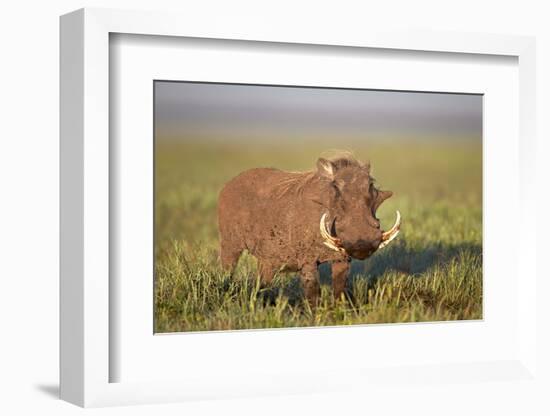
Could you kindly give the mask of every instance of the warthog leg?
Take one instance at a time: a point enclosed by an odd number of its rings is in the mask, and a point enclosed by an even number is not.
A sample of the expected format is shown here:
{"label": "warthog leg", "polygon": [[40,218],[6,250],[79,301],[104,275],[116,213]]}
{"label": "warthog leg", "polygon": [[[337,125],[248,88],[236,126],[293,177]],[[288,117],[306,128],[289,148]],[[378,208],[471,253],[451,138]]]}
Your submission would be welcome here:
{"label": "warthog leg", "polygon": [[305,295],[307,299],[312,306],[316,305],[319,298],[320,293],[319,276],[317,264],[311,265],[304,265],[301,271],[301,278],[304,290]]}
{"label": "warthog leg", "polygon": [[262,283],[266,285],[270,284],[277,270],[277,268],[275,267],[269,262],[262,260],[260,261],[259,262],[259,272],[260,278]]}
{"label": "warthog leg", "polygon": [[233,273],[238,261],[240,256],[242,252],[242,248],[237,244],[231,241],[222,240],[221,243],[220,256],[222,267],[227,271]]}
{"label": "warthog leg", "polygon": [[341,297],[345,290],[347,280],[350,268],[350,261],[339,261],[331,264],[332,274],[332,282],[334,298],[336,300]]}

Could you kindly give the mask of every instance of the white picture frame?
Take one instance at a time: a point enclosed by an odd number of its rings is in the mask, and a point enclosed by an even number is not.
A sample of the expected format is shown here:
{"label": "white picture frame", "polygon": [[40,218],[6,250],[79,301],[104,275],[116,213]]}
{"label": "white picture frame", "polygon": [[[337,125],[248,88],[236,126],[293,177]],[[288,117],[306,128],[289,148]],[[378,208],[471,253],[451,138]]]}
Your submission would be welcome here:
{"label": "white picture frame", "polygon": [[[61,373],[61,398],[81,406],[97,406],[191,400],[192,399],[317,392],[372,387],[376,380],[388,383],[412,371],[419,380],[428,383],[438,380],[460,380],[477,384],[486,378],[537,382],[536,345],[536,288],[535,251],[532,246],[536,240],[536,218],[532,215],[520,215],[521,234],[516,268],[524,271],[522,283],[517,292],[518,344],[513,353],[496,361],[479,360],[466,363],[443,362],[436,364],[419,361],[413,369],[370,368],[369,375],[345,367],[324,370],[327,378],[311,371],[271,374],[269,381],[237,380],[225,373],[215,380],[204,371],[204,377],[195,376],[174,381],[164,380],[133,382],[112,382],[111,365],[120,358],[111,347],[110,311],[114,308],[109,278],[112,265],[109,249],[109,230],[114,219],[110,217],[110,173],[115,169],[110,153],[109,97],[110,91],[109,58],[109,36],[114,33],[212,39],[241,40],[287,44],[331,45],[335,47],[376,48],[460,54],[503,55],[517,58],[519,71],[519,161],[519,214],[536,212],[533,188],[535,126],[535,44],[533,38],[502,35],[360,31],[328,34],[321,29],[304,32],[283,29],[277,25],[252,24],[236,27],[222,19],[208,27],[180,15],[95,9],[83,9],[61,17],[61,328],[60,351]],[[346,328],[348,335],[355,328]],[[333,336],[323,331],[323,337]]]}

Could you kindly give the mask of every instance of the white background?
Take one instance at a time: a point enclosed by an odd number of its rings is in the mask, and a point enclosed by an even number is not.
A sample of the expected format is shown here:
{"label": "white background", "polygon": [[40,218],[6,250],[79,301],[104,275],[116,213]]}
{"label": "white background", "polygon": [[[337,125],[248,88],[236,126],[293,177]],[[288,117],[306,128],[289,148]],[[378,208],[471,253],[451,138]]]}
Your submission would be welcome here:
{"label": "white background", "polygon": [[[538,73],[539,172],[540,214],[550,211],[547,190],[548,167],[542,166],[550,155],[548,122],[544,119],[550,114],[550,32],[544,2],[460,1],[335,2],[326,4],[320,1],[219,2],[145,1],[65,1],[53,0],[48,2],[24,1],[3,4],[0,16],[1,41],[2,45],[0,118],[2,127],[0,161],[2,196],[0,207],[0,255],[3,285],[0,297],[2,340],[0,344],[0,414],[73,414],[83,410],[57,400],[58,352],[58,16],[79,7],[88,6],[174,10],[193,13],[207,25],[212,12],[238,22],[244,13],[252,18],[271,19],[306,29],[308,25],[324,26],[329,31],[337,31],[340,25],[415,27],[449,30],[537,35]],[[435,385],[429,388],[397,389],[389,385],[385,395],[370,398],[367,390],[363,398],[343,392],[310,396],[255,399],[93,410],[101,414],[232,414],[305,414],[408,413],[413,409],[422,414],[548,414],[548,403],[544,412],[539,398],[550,391],[533,391],[522,386],[499,383],[482,393],[475,385]],[[548,251],[541,237],[549,235],[547,222],[540,221],[539,245],[541,268]],[[550,350],[548,330],[538,332],[546,351]],[[548,319],[549,308],[546,302],[539,302],[539,311]],[[544,280],[538,289],[539,293],[550,293],[550,284]],[[548,367],[548,358],[539,353],[540,364]]]}

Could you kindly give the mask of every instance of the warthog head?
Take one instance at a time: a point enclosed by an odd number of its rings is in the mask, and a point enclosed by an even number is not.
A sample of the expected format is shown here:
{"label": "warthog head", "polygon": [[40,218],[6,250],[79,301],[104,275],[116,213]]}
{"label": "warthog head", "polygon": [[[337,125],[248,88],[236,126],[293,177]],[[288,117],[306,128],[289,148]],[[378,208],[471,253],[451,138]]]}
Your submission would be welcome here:
{"label": "warthog head", "polygon": [[379,221],[376,216],[376,211],[383,201],[392,196],[392,192],[379,190],[375,187],[373,179],[370,175],[370,166],[362,164],[352,158],[343,158],[332,160],[320,158],[317,163],[317,175],[321,176],[320,187],[320,197],[318,201],[325,209],[320,219],[320,231],[324,244],[331,249],[345,253],[356,259],[365,259],[377,250],[385,246],[396,237],[399,231],[401,221],[399,212],[397,212],[397,219],[393,227],[385,232],[381,230]]}

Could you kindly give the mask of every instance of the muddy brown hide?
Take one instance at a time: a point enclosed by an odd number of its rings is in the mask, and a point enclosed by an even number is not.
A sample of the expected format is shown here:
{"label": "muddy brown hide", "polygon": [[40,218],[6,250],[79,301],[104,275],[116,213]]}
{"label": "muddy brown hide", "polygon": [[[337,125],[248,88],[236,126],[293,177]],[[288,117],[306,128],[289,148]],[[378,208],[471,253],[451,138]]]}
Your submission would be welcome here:
{"label": "muddy brown hide", "polygon": [[[277,271],[295,271],[300,273],[306,296],[310,302],[315,303],[319,294],[318,266],[325,262],[331,262],[334,297],[339,298],[345,289],[351,258],[365,259],[379,247],[382,237],[379,222],[376,217],[376,210],[384,200],[391,196],[391,192],[381,191],[374,186],[369,167],[349,157],[330,160],[320,158],[317,162],[317,168],[309,172],[287,172],[270,168],[259,168],[246,171],[229,181],[220,192],[218,206],[221,262],[225,269],[233,270],[242,252],[247,250],[258,259],[260,277],[265,284],[269,283]],[[332,236],[341,243],[338,250],[327,245],[320,232],[320,219],[326,213],[327,228]]]}

